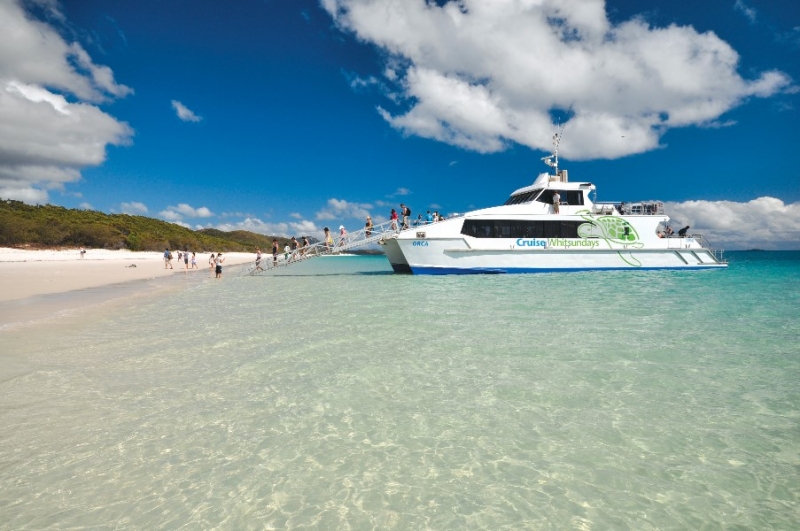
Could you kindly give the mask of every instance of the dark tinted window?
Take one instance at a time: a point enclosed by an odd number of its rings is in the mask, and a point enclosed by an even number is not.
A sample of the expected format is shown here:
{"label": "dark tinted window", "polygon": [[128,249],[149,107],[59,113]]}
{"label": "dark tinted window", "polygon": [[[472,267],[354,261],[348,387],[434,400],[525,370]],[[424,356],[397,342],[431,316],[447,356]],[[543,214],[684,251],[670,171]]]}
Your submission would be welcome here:
{"label": "dark tinted window", "polygon": [[[558,190],[561,204],[568,205],[584,205],[583,191],[579,190],[569,190],[571,191]],[[552,201],[554,190],[550,189],[546,189],[537,199],[538,202],[542,202],[548,204],[552,204]]]}
{"label": "dark tinted window", "polygon": [[577,228],[584,221],[538,220],[483,220],[467,219],[462,226],[461,234],[481,238],[578,238]]}
{"label": "dark tinted window", "polygon": [[505,205],[510,205],[528,202],[533,200],[535,196],[539,193],[539,189],[534,191],[526,192],[521,194],[513,195],[505,202]]}

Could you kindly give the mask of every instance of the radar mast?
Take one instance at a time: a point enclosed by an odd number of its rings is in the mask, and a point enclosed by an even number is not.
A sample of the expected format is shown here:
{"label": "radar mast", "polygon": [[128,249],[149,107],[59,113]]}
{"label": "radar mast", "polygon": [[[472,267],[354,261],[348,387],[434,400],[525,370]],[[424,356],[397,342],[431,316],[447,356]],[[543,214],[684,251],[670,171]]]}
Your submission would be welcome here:
{"label": "radar mast", "polygon": [[560,142],[566,122],[558,127],[557,131],[553,137],[553,151],[551,155],[542,158],[545,164],[553,168],[554,170],[554,175],[559,175],[558,164],[558,150]]}

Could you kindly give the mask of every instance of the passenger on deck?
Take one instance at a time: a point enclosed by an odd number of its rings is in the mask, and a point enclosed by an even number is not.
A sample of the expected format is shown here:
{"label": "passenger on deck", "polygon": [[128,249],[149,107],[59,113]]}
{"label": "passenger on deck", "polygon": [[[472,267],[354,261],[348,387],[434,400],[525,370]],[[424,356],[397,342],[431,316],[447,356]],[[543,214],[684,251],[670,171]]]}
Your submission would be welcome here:
{"label": "passenger on deck", "polygon": [[296,259],[297,252],[299,245],[298,240],[297,242],[296,237],[292,236],[291,239],[290,243],[290,247],[292,252],[291,257],[292,260]]}
{"label": "passenger on deck", "polygon": [[307,236],[303,236],[302,238],[301,253],[303,256],[307,252],[307,248],[311,245]]}
{"label": "passenger on deck", "polygon": [[668,225],[666,228],[665,235],[666,233],[666,237],[672,237],[674,233],[673,229]]}
{"label": "passenger on deck", "polygon": [[348,234],[344,226],[340,224],[339,230],[340,228],[340,235],[339,246],[343,246],[347,241],[347,234]]}
{"label": "passenger on deck", "polygon": [[433,223],[433,215],[432,215],[430,210],[428,210],[426,214],[426,223],[429,224]]}
{"label": "passenger on deck", "polygon": [[558,191],[554,191],[552,198],[552,202],[554,213],[557,214],[559,213],[560,199],[560,195]]}
{"label": "passenger on deck", "polygon": [[395,209],[391,209],[390,220],[391,218],[391,226],[392,230],[397,231],[398,229],[398,215]]}
{"label": "passenger on deck", "polygon": [[678,231],[678,236],[681,237],[686,237],[687,231],[689,230],[690,226],[686,225],[688,226],[686,226]]}
{"label": "passenger on deck", "polygon": [[410,227],[409,223],[409,219],[411,215],[411,209],[407,206],[401,202],[400,207],[401,207],[402,221],[402,226],[403,230],[407,229]]}
{"label": "passenger on deck", "polygon": [[326,248],[326,250],[330,251],[333,245],[333,240],[332,236],[328,227],[324,227],[324,240]]}
{"label": "passenger on deck", "polygon": [[365,236],[368,238],[372,235],[373,223],[371,218],[372,217],[368,215],[366,219],[365,228]]}
{"label": "passenger on deck", "polygon": [[417,219],[416,219],[413,224],[416,228],[417,227],[424,224],[424,221],[422,217],[422,214],[419,214]]}

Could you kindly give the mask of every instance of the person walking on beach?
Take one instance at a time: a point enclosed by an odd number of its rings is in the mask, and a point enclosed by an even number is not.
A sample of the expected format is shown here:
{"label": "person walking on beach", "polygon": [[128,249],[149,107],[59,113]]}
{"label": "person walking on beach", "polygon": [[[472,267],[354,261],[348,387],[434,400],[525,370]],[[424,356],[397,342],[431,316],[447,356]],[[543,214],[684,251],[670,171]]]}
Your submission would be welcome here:
{"label": "person walking on beach", "polygon": [[185,269],[188,270],[189,268],[189,253],[187,247],[186,249],[185,247],[183,256],[184,258]]}
{"label": "person walking on beach", "polygon": [[196,253],[194,252],[192,252],[191,263],[191,268],[194,269],[199,269],[197,265],[196,257]]}
{"label": "person walking on beach", "polygon": [[272,246],[273,268],[278,266],[278,259],[279,249],[277,239],[273,239]]}
{"label": "person walking on beach", "polygon": [[224,261],[224,257],[222,257],[222,253],[218,253],[215,260],[216,267],[215,268],[216,278],[221,278],[222,270],[222,265]]}
{"label": "person walking on beach", "polygon": [[560,199],[560,195],[558,191],[554,191],[552,198],[552,202],[554,213],[557,214],[559,213]]}
{"label": "person walking on beach", "polygon": [[256,250],[255,271],[264,271],[264,270],[261,266],[262,255],[261,251],[259,247],[257,247]]}
{"label": "person walking on beach", "polygon": [[83,259],[84,259],[86,252],[87,251],[83,248],[80,248],[80,258]]}
{"label": "person walking on beach", "polygon": [[168,248],[165,248],[164,256],[165,268],[173,269],[173,267],[171,263],[172,257],[172,255]]}
{"label": "person walking on beach", "polygon": [[411,215],[411,209],[407,206],[402,203],[400,205],[401,209],[403,224],[403,230],[409,229],[409,219]]}

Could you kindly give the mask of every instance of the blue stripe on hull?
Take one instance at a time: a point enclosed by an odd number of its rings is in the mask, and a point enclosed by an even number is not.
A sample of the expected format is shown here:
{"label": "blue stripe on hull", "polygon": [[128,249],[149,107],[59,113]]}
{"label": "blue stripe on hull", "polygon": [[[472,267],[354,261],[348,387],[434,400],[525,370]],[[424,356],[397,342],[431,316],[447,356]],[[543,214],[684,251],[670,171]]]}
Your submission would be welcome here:
{"label": "blue stripe on hull", "polygon": [[508,268],[504,269],[498,268],[477,268],[471,269],[436,267],[411,267],[413,274],[417,275],[486,274],[512,274],[535,273],[581,272],[592,271],[622,271],[685,270],[717,269],[727,267],[723,265],[699,265],[697,266],[671,267],[620,267],[594,268],[590,267],[580,268]]}

